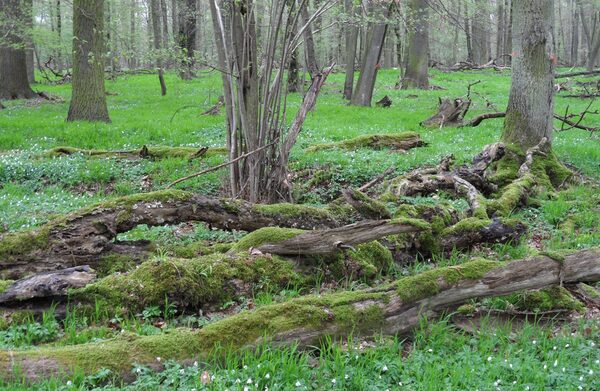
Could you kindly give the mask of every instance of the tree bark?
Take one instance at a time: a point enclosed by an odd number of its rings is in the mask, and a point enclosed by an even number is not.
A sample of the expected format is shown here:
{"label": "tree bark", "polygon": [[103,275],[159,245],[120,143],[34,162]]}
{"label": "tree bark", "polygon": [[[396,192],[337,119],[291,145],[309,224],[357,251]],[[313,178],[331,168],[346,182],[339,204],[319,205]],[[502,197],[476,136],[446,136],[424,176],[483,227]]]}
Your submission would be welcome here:
{"label": "tree bark", "polygon": [[358,106],[371,106],[371,102],[375,85],[377,74],[381,66],[380,61],[388,25],[385,21],[389,16],[392,5],[384,3],[380,4],[373,4],[373,9],[372,16],[378,21],[370,23],[368,37],[366,42],[362,60],[361,71],[357,84],[352,96],[351,104]]}
{"label": "tree bark", "polygon": [[106,101],[104,78],[105,35],[104,28],[104,0],[73,0],[73,71],[72,96],[67,121],[75,121],[80,120],[110,122]]}
{"label": "tree bark", "polygon": [[156,65],[158,72],[158,76],[161,89],[161,95],[165,96],[167,92],[166,84],[164,78],[163,62],[161,56],[162,56],[161,49],[162,36],[160,22],[160,9],[159,0],[150,0],[150,16],[152,20],[152,25],[154,46],[156,59]]}
{"label": "tree bark", "polygon": [[428,65],[429,58],[428,54],[429,48],[429,20],[428,5],[426,0],[411,0],[409,4],[409,10],[411,25],[409,32],[408,43],[408,52],[406,62],[406,68],[401,83],[401,89],[407,89],[413,88],[426,89],[429,87],[428,78]]}
{"label": "tree bark", "polygon": [[20,0],[0,0],[0,99],[30,99],[37,96],[30,86],[29,81],[26,49],[29,40],[27,26],[31,26],[32,10],[32,4],[31,0],[22,1]]}
{"label": "tree bark", "polygon": [[183,50],[184,58],[182,65],[183,69],[180,73],[181,78],[185,80],[191,79],[194,75],[192,71],[194,64],[194,52],[196,45],[196,29],[197,15],[196,0],[185,0],[185,4],[181,4],[179,11],[179,19],[178,23],[179,27],[179,47]]}
{"label": "tree bark", "polygon": [[476,65],[486,64],[490,59],[489,42],[490,37],[488,29],[489,21],[489,14],[487,8],[488,0],[476,0],[475,5],[475,11],[472,19],[471,30],[472,62]]}
{"label": "tree bark", "polygon": [[136,68],[138,64],[136,60],[137,55],[136,50],[137,47],[136,42],[136,29],[137,7],[137,0],[131,0],[130,9],[130,30],[129,45],[130,51],[128,61],[130,70]]}
{"label": "tree bark", "polygon": [[[581,24],[586,40],[588,51],[586,63],[586,67],[588,71],[591,71],[594,67],[599,54],[600,54],[600,11],[594,6],[590,4],[590,8],[586,11],[581,0],[577,0],[579,8],[579,13]],[[589,21],[585,19],[587,14],[590,16]]]}
{"label": "tree bark", "polygon": [[316,346],[327,337],[337,338],[349,336],[404,335],[416,327],[423,318],[432,319],[472,299],[506,295],[523,290],[539,289],[555,285],[582,282],[597,282],[600,278],[600,253],[597,247],[568,255],[561,262],[542,255],[533,258],[505,263],[489,261],[474,261],[459,265],[433,270],[398,280],[394,283],[363,291],[334,293],[297,298],[289,302],[264,306],[252,311],[246,311],[209,325],[199,330],[177,329],[170,333],[134,338],[117,338],[113,340],[65,347],[47,347],[34,350],[0,351],[0,374],[8,378],[18,370],[19,376],[28,381],[57,376],[78,369],[87,374],[94,374],[105,367],[124,377],[129,374],[134,363],[162,368],[155,358],[180,360],[207,359],[220,347],[223,351],[249,349],[268,343],[272,346],[295,345],[302,347]]}
{"label": "tree bark", "polygon": [[[317,59],[314,41],[314,37],[312,31],[312,26],[309,24],[303,33],[304,38],[304,42],[306,61],[307,70],[311,76],[311,78],[318,74],[320,69],[318,64]],[[300,14],[303,25],[307,24],[310,18],[308,10],[308,1],[300,1]]]}
{"label": "tree bark", "polygon": [[555,56],[553,49],[553,0],[524,0],[513,3],[514,15],[513,35],[514,55],[512,61],[512,81],[506,117],[502,135],[502,140],[507,143],[517,145],[524,151],[538,144],[545,137],[551,141],[552,137],[552,121],[554,102],[554,91],[553,87]]}
{"label": "tree bark", "polygon": [[356,9],[353,4],[353,0],[345,0],[344,4],[346,16],[351,20],[346,25],[345,30],[345,40],[346,54],[345,58],[346,66],[344,89],[343,95],[345,100],[350,100],[352,97],[354,78],[356,54],[358,37],[358,27],[354,19],[357,15]]}

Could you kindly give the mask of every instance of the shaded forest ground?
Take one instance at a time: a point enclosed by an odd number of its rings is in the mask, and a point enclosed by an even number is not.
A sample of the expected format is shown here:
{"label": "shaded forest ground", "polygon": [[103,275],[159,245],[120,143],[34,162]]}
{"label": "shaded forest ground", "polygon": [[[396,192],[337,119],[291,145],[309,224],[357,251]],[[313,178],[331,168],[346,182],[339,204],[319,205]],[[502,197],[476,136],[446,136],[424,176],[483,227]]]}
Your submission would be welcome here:
{"label": "shaded forest ground", "polygon": [[[588,389],[598,388],[598,344],[600,326],[593,311],[586,311],[569,301],[555,314],[568,317],[557,325],[550,319],[520,328],[523,316],[557,309],[543,297],[519,294],[472,303],[462,310],[522,312],[521,316],[510,318],[515,331],[484,316],[481,328],[442,321],[421,328],[409,342],[386,339],[372,342],[356,341],[351,349],[338,344],[301,355],[292,349],[270,349],[244,356],[229,356],[227,360],[183,368],[172,362],[161,376],[146,368],[134,372],[138,388],[170,387],[171,381],[183,388],[241,389],[259,384],[261,389],[317,388],[393,389],[402,383],[412,389],[427,389],[442,384],[449,389],[490,388],[494,385],[510,389],[514,380],[521,388]],[[0,230],[12,232],[37,226],[58,215],[110,198],[164,188],[175,179],[225,161],[219,153],[190,161],[187,157],[157,159],[90,158],[80,154],[54,157],[43,156],[44,151],[64,145],[86,149],[126,150],[155,145],[198,147],[221,147],[224,143],[224,116],[201,115],[217,101],[221,78],[213,72],[186,83],[168,74],[169,96],[160,97],[155,75],[122,76],[106,83],[112,124],[65,123],[67,103],[5,102],[9,109],[0,112]],[[474,88],[473,105],[467,118],[486,112],[505,110],[511,74],[492,71],[433,73],[432,83],[446,89],[429,91],[395,91],[396,71],[385,70],[379,76],[374,102],[387,94],[394,103],[389,109],[348,107],[341,98],[343,74],[331,75],[314,112],[308,118],[292,156],[297,202],[319,205],[333,201],[345,187],[359,187],[392,166],[394,177],[413,168],[438,163],[443,156],[453,153],[458,164],[468,162],[486,145],[498,140],[503,120],[490,120],[475,128],[423,129],[418,124],[436,111],[437,98],[465,96],[468,83],[481,80]],[[528,223],[530,230],[519,244],[481,245],[468,252],[422,258],[416,262],[398,263],[389,275],[371,284],[413,274],[438,266],[455,265],[479,256],[503,260],[517,259],[539,252],[600,246],[600,198],[596,181],[600,180],[600,140],[584,131],[574,129],[555,134],[553,147],[559,158],[587,176],[586,183],[548,197],[539,197],[538,204],[511,215]],[[55,320],[52,312],[38,322],[29,319],[1,328],[0,347],[7,349],[43,344],[70,345],[115,337],[120,331],[140,335],[161,334],[176,326],[200,327],[233,312],[288,300],[299,295],[365,287],[359,280],[323,285],[317,279],[313,288],[290,286],[283,291],[265,289],[251,297],[237,297],[212,313],[182,317],[170,312],[169,302],[123,319],[102,311],[85,317],[74,313],[63,320]],[[197,244],[230,243],[245,235],[241,232],[227,232],[189,223],[173,227],[137,227],[120,238],[155,240],[159,258],[179,252],[197,252]],[[309,146],[346,140],[366,134],[389,134],[416,130],[429,145],[400,153],[366,148],[305,151]],[[226,171],[219,171],[182,183],[178,188],[211,195],[221,195]],[[588,100],[557,96],[556,113],[577,112],[586,108]],[[458,211],[468,209],[467,203],[441,193],[410,200],[415,203],[434,204],[445,197]],[[100,384],[111,374],[99,373],[98,379],[74,375],[72,386],[85,388],[94,383]],[[33,87],[68,99],[70,86],[37,85]],[[299,95],[291,95],[289,119],[300,105]],[[51,389],[65,387],[66,378],[39,385]],[[594,126],[592,115],[582,123]]]}

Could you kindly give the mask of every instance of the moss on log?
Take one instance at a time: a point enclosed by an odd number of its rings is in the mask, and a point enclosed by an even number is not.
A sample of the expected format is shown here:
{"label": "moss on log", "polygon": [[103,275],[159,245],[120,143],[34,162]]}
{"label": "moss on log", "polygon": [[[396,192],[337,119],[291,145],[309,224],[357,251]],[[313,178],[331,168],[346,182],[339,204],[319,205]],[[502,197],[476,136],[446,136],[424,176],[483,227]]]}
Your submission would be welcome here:
{"label": "moss on log", "polygon": [[414,328],[424,316],[430,319],[473,298],[504,295],[525,289],[538,289],[564,282],[593,281],[600,279],[600,249],[594,248],[566,256],[562,264],[544,256],[508,263],[477,261],[428,272],[368,291],[348,291],[317,296],[307,296],[241,313],[209,325],[199,330],[178,329],[159,335],[139,337],[123,336],[108,341],[61,347],[44,347],[34,350],[0,351],[0,376],[10,377],[17,368],[21,376],[29,381],[79,370],[91,375],[104,367],[126,376],[134,363],[158,366],[156,358],[181,360],[204,359],[231,349],[251,349],[265,342],[275,345],[296,344],[302,347],[317,345],[325,337],[346,337],[350,335],[404,334]]}
{"label": "moss on log", "polygon": [[158,160],[169,158],[180,158],[193,159],[199,157],[209,157],[228,154],[226,148],[171,147],[165,146],[154,146],[146,147],[136,150],[117,151],[103,150],[94,150],[82,149],[74,147],[62,146],[43,152],[40,157],[53,157],[66,156],[76,154],[92,157],[117,157],[134,159],[137,158],[146,158]]}
{"label": "moss on log", "polygon": [[347,140],[331,143],[313,145],[306,149],[307,152],[312,152],[334,148],[350,150],[361,148],[370,148],[377,149],[388,148],[398,150],[406,150],[426,145],[418,133],[412,132],[402,132],[404,133],[390,134],[383,134],[363,135]]}

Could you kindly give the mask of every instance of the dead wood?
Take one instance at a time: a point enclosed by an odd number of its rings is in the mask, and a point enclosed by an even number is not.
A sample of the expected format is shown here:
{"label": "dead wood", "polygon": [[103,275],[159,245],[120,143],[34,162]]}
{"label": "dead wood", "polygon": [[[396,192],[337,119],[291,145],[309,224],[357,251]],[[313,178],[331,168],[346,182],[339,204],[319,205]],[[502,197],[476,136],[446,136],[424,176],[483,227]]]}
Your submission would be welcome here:
{"label": "dead wood", "polygon": [[373,179],[360,187],[358,190],[362,192],[364,192],[370,189],[374,186],[375,186],[384,180],[389,175],[393,172],[395,171],[395,167],[388,167],[384,172],[377,176]]}
{"label": "dead wood", "polygon": [[155,146],[148,146],[144,145],[139,149],[119,151],[99,150],[89,150],[66,146],[56,147],[41,154],[42,157],[49,157],[66,156],[76,154],[80,154],[91,157],[115,157],[129,159],[137,159],[142,158],[158,160],[168,158],[186,158],[189,160],[200,158],[204,156],[213,156],[219,154],[226,154],[225,148],[213,148],[203,147],[199,148],[193,147],[177,147]]}
{"label": "dead wood", "polygon": [[68,289],[75,288],[80,288],[85,286],[95,279],[96,273],[88,265],[63,269],[58,271],[41,273],[30,277],[19,280],[10,285],[3,294],[0,295],[0,304],[5,305],[12,302],[19,302],[36,298],[41,298],[53,300],[67,295]]}
{"label": "dead wood", "polygon": [[478,116],[472,119],[468,122],[460,126],[470,127],[474,127],[478,126],[481,122],[488,119],[499,118],[503,118],[507,115],[506,114],[505,112],[496,112],[492,113],[486,113]]}
{"label": "dead wood", "polygon": [[386,236],[403,233],[423,231],[423,227],[417,224],[412,224],[400,221],[390,220],[367,220],[345,226],[328,230],[318,230],[304,233],[283,241],[275,243],[268,243],[257,248],[262,252],[283,255],[324,255],[333,254],[345,249],[351,249],[353,246],[382,238]]}
{"label": "dead wood", "polygon": [[0,351],[0,373],[5,378],[13,376],[16,369],[26,382],[69,373],[76,369],[86,374],[93,374],[105,367],[120,375],[128,376],[134,363],[162,368],[155,358],[181,360],[205,359],[219,351],[252,349],[267,342],[275,346],[295,344],[301,347],[316,346],[327,337],[387,335],[404,335],[416,327],[423,318],[432,319],[472,299],[506,295],[523,290],[538,289],[563,283],[593,282],[600,280],[600,249],[594,248],[568,255],[560,262],[542,255],[533,258],[505,263],[486,261],[478,261],[430,271],[411,277],[404,278],[386,286],[364,291],[334,293],[317,296],[307,296],[241,313],[215,323],[210,324],[199,330],[177,329],[165,334],[132,338],[122,338],[73,346],[45,347],[34,350]]}
{"label": "dead wood", "polygon": [[18,279],[30,274],[62,269],[84,264],[94,267],[106,257],[112,255],[122,255],[132,258],[145,258],[150,250],[150,242],[119,242],[115,240],[117,235],[128,231],[139,225],[158,226],[194,221],[202,221],[213,227],[230,230],[252,231],[263,227],[274,226],[307,229],[319,229],[335,227],[344,224],[325,209],[291,204],[258,205],[239,200],[213,198],[180,191],[164,191],[128,196],[91,207],[51,221],[37,230],[7,234],[0,238],[0,278]]}
{"label": "dead wood", "polygon": [[392,217],[391,214],[384,204],[376,200],[370,198],[359,190],[345,189],[342,192],[342,196],[347,203],[352,206],[355,211],[365,219],[371,219],[375,220],[388,219]]}
{"label": "dead wood", "polygon": [[389,97],[390,96],[385,95],[382,99],[376,102],[376,106],[378,107],[387,108],[391,106],[393,102],[392,101]]}
{"label": "dead wood", "polygon": [[220,114],[220,111],[224,104],[224,96],[220,95],[218,100],[216,104],[209,109],[203,112],[201,115],[216,115]]}
{"label": "dead wood", "polygon": [[596,70],[589,71],[585,71],[573,72],[559,74],[555,75],[555,79],[569,77],[582,76],[586,76],[600,74],[600,69],[596,69]]}
{"label": "dead wood", "polygon": [[457,98],[453,100],[447,99],[442,100],[440,97],[438,110],[436,114],[424,121],[420,123],[421,126],[430,127],[459,126],[461,125],[463,120],[469,109],[471,101],[467,99]]}

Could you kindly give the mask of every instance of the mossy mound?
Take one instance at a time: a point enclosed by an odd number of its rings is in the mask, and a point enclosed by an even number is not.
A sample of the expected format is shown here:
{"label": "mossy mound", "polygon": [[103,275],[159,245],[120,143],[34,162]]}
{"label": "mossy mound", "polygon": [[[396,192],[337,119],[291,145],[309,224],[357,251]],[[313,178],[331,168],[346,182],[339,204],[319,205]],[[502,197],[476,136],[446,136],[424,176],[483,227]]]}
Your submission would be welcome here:
{"label": "mossy mound", "polygon": [[582,312],[584,309],[584,305],[572,296],[569,291],[562,287],[558,286],[537,290],[524,292],[516,296],[515,302],[513,303],[518,310],[537,312],[543,312],[557,310],[565,310]]}
{"label": "mossy mound", "polygon": [[265,216],[283,218],[304,218],[309,219],[314,218],[320,220],[324,220],[329,219],[333,221],[333,216],[325,209],[307,205],[287,203],[280,203],[278,204],[257,204],[253,205],[252,210]]}
{"label": "mossy mound", "polygon": [[397,286],[397,294],[405,301],[410,302],[419,300],[433,295],[439,292],[441,284],[446,284],[453,285],[463,280],[470,279],[481,279],[486,273],[503,265],[503,263],[499,262],[484,260],[476,260],[459,265],[435,269],[413,276],[404,278],[398,281]]}
{"label": "mossy mound", "polygon": [[312,152],[327,149],[336,148],[350,150],[361,148],[367,148],[380,149],[384,148],[401,149],[408,149],[410,141],[414,142],[414,146],[426,145],[421,139],[419,134],[415,132],[401,132],[403,133],[391,134],[381,134],[363,135],[347,140],[331,143],[319,144],[313,145],[306,149],[307,152]]}
{"label": "mossy mound", "polygon": [[313,257],[311,260],[319,271],[325,271],[327,280],[360,280],[368,282],[388,273],[394,265],[394,261],[391,251],[386,247],[377,241],[370,242],[357,245],[354,249],[339,253],[333,256],[325,257]]}
{"label": "mossy mound", "polygon": [[245,251],[251,248],[256,248],[268,243],[277,243],[294,237],[307,231],[291,228],[269,227],[265,227],[252,232],[245,236],[232,246],[231,252],[236,252]]}
{"label": "mossy mound", "polygon": [[276,256],[236,256],[216,254],[193,259],[180,259],[174,258],[149,260],[143,263],[137,268],[127,273],[111,275],[85,287],[71,292],[72,297],[83,302],[93,303],[97,300],[110,308],[134,311],[141,311],[144,307],[154,305],[163,305],[166,299],[182,308],[198,309],[204,306],[218,306],[241,295],[249,295],[261,287],[276,287],[283,288],[291,284],[299,283],[301,279],[293,269],[291,263]]}
{"label": "mossy mound", "polygon": [[0,280],[0,294],[4,293],[14,282],[14,280]]}
{"label": "mossy mound", "polygon": [[216,254],[216,253],[223,254],[231,250],[235,243],[211,243],[203,240],[183,245],[171,245],[166,247],[165,250],[171,255],[178,258],[184,258],[189,259],[207,255]]}
{"label": "mossy mound", "polygon": [[[1,237],[0,242],[0,265],[4,263],[9,263],[16,258],[24,255],[33,253],[37,251],[43,250],[49,247],[50,231],[54,224],[48,223],[41,227],[33,230],[20,232],[10,233]],[[0,277],[2,276],[2,272],[0,270]]]}

